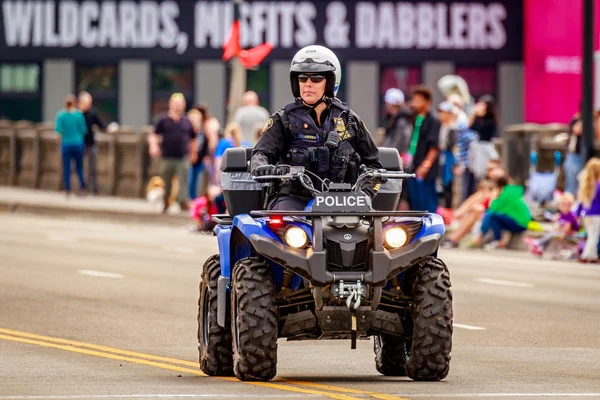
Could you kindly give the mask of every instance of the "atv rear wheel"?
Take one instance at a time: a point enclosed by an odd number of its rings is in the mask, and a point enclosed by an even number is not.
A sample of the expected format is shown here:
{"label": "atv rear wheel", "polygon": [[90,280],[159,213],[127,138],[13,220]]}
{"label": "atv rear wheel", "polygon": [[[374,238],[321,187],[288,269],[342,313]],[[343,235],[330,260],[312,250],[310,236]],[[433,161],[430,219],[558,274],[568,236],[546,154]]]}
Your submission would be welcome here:
{"label": "atv rear wheel", "polygon": [[441,260],[434,257],[428,257],[418,265],[415,271],[412,291],[413,301],[413,323],[412,348],[406,364],[406,375],[412,379],[419,381],[438,381],[443,379],[449,374],[450,355],[452,344],[453,320],[452,297],[450,275],[447,267]]}
{"label": "atv rear wheel", "polygon": [[242,381],[257,380],[268,381],[275,377],[277,360],[278,318],[278,312],[275,300],[275,287],[269,265],[257,258],[250,258],[241,259],[235,265],[233,272],[233,282],[231,295],[232,313],[233,355],[233,368],[235,376]]}
{"label": "atv rear wheel", "polygon": [[[204,264],[202,274],[202,280],[200,284],[200,294],[198,304],[198,327],[199,357],[200,369],[209,376],[233,376],[233,364],[231,331],[229,327],[223,328],[217,324],[217,308],[218,280],[221,270],[220,266],[219,255],[217,254],[209,258]],[[229,313],[226,313],[226,325],[230,322]]]}
{"label": "atv rear wheel", "polygon": [[379,335],[374,337],[374,349],[376,356],[375,358],[377,371],[386,376],[406,376],[405,367],[407,356],[407,352],[410,351],[410,340],[403,338],[390,335]]}

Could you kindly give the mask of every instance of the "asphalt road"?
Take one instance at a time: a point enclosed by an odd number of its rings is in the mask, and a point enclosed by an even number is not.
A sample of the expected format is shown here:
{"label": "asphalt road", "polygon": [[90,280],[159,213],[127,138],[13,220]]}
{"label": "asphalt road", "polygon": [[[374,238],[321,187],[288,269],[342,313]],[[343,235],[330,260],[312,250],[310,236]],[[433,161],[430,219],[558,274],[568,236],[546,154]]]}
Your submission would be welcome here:
{"label": "asphalt road", "polygon": [[278,377],[271,383],[241,383],[232,378],[204,377],[197,367],[196,321],[198,282],[204,260],[216,251],[216,239],[191,233],[180,227],[172,227],[0,213],[0,399],[139,399],[188,398],[249,399],[253,398],[416,399],[580,398],[585,399],[600,398],[600,266],[534,260],[524,253],[442,250],[441,255],[450,268],[453,283],[455,323],[451,370],[447,380],[437,383],[417,383],[405,378],[387,378],[376,373],[371,341],[359,341],[357,350],[350,350],[350,342],[279,342]]}

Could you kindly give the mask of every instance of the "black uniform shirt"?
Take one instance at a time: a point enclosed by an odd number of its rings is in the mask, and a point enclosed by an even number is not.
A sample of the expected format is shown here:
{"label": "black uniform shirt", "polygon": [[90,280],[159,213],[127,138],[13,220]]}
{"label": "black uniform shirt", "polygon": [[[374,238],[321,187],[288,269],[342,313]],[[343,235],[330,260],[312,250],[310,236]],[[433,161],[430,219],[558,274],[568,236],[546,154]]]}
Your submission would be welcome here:
{"label": "black uniform shirt", "polygon": [[[291,136],[284,127],[279,113],[274,113],[267,122],[259,139],[253,151],[253,156],[259,153],[266,156],[270,164],[275,164],[279,162],[289,149]],[[361,163],[370,168],[378,169],[382,168],[379,158],[379,151],[370,133],[361,119],[356,120],[356,134],[348,140],[352,140],[352,145],[360,157]],[[315,122],[319,127],[323,126],[317,121],[316,113],[311,107],[304,107]],[[320,120],[322,122],[326,121],[331,111],[331,104],[322,112]],[[320,145],[323,145],[325,138],[321,137],[321,141]]]}

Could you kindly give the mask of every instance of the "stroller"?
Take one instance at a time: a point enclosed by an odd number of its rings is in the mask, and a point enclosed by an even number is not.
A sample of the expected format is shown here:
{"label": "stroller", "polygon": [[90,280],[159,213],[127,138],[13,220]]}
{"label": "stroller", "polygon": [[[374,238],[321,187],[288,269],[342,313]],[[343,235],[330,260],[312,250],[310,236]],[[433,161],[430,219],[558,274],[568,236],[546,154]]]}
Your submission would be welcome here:
{"label": "stroller", "polygon": [[527,189],[525,199],[535,220],[543,220],[545,208],[551,207],[555,199],[557,183],[561,164],[561,152],[555,151],[554,156],[555,166],[553,171],[547,172],[537,172],[537,164],[538,156],[537,151],[532,151],[530,157],[530,175]]}

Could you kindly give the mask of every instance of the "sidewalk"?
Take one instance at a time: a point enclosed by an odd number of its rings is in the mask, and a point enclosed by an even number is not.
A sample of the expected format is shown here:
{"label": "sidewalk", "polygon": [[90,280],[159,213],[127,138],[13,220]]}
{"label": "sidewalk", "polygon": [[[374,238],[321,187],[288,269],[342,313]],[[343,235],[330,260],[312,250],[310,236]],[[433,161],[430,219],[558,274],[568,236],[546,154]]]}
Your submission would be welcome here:
{"label": "sidewalk", "polygon": [[13,212],[20,212],[39,213],[57,215],[98,217],[100,218],[165,223],[180,225],[191,222],[188,212],[177,212],[172,207],[167,214],[161,214],[162,206],[157,204],[151,204],[143,199],[122,198],[107,196],[95,196],[89,195],[81,197],[74,195],[67,197],[61,192],[48,191],[10,187],[0,187],[0,210],[7,210]]}

